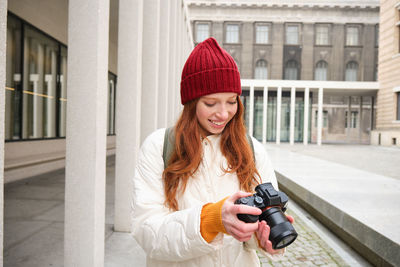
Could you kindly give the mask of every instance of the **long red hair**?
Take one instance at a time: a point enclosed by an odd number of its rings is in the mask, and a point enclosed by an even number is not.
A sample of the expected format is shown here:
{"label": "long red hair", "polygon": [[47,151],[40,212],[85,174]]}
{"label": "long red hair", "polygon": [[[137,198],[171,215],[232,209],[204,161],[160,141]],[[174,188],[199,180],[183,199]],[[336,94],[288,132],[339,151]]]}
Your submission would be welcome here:
{"label": "long red hair", "polygon": [[[201,139],[205,137],[196,117],[196,106],[199,99],[195,99],[185,104],[180,117],[175,126],[175,147],[168,163],[168,167],[164,170],[163,175],[164,192],[166,197],[165,202],[166,206],[175,211],[179,209],[176,196],[184,193],[189,178],[195,174],[202,160],[203,153],[202,148]],[[221,134],[221,139],[220,148],[228,163],[228,169],[223,170],[228,173],[236,173],[239,181],[241,190],[251,192],[256,185],[260,182],[260,176],[256,168],[252,150],[248,142],[243,118],[244,108],[239,96],[238,95],[237,100],[238,109],[236,113]]]}

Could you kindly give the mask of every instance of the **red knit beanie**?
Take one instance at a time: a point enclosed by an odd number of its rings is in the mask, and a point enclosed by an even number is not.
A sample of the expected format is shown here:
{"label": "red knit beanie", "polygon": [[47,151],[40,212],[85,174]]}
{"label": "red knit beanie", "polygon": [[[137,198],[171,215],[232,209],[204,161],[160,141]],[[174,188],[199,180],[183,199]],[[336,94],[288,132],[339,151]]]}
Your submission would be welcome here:
{"label": "red knit beanie", "polygon": [[223,92],[233,92],[239,95],[241,94],[241,87],[240,76],[237,65],[232,57],[222,48],[219,45],[214,38],[208,38],[196,46],[188,58],[183,68],[181,80],[181,101],[183,105],[189,101],[205,95]]}

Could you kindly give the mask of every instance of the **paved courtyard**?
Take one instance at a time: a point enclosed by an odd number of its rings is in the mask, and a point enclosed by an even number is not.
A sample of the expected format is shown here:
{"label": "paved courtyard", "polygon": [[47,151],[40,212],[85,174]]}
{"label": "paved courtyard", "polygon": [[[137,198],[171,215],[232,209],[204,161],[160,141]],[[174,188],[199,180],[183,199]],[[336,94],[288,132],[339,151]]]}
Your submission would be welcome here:
{"label": "paved courtyard", "polygon": [[279,146],[274,143],[268,143],[268,146],[282,148],[305,155],[334,162],[377,174],[398,179],[400,180],[400,147],[388,147],[368,145],[335,144],[323,144],[319,146],[315,144],[309,144],[305,146],[301,143],[296,143],[292,146],[287,143],[281,143]]}
{"label": "paved courtyard", "polygon": [[[63,266],[64,196],[64,171],[60,170],[48,174],[11,184],[5,185],[5,235],[4,266],[15,267],[27,266],[32,267],[55,266]],[[295,227],[299,235],[298,239],[288,248],[285,256],[280,261],[272,262],[265,258],[259,258],[263,266],[368,266],[365,262],[350,249],[332,236],[329,232],[318,226],[317,222],[293,203],[287,212],[295,217]],[[112,230],[113,221],[114,173],[115,166],[112,159],[107,164],[106,211],[105,250],[105,266],[145,266],[145,255],[143,251],[131,237],[128,233],[117,233]]]}

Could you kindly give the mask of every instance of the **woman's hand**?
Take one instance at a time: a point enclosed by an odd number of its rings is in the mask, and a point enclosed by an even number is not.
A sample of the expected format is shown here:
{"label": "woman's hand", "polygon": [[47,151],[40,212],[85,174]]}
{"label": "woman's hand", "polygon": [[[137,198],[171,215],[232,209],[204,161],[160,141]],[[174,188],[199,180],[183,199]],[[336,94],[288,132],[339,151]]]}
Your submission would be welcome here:
{"label": "woman's hand", "polygon": [[[259,245],[266,251],[270,254],[273,255],[278,254],[282,254],[284,249],[284,248],[276,250],[272,248],[272,244],[270,240],[269,241],[270,228],[265,221],[260,221],[262,222],[258,222],[258,228],[256,234],[257,238],[259,241]],[[294,220],[294,219],[291,215],[286,215],[287,218],[289,222],[293,224]]]}
{"label": "woman's hand", "polygon": [[246,223],[238,219],[237,214],[243,214],[260,215],[261,211],[259,208],[242,205],[233,204],[238,198],[246,197],[252,195],[251,193],[247,193],[242,191],[239,191],[233,195],[228,198],[224,203],[221,210],[222,222],[228,234],[232,235],[236,239],[242,242],[248,241],[252,236],[255,231],[259,228],[259,222],[251,223]]}

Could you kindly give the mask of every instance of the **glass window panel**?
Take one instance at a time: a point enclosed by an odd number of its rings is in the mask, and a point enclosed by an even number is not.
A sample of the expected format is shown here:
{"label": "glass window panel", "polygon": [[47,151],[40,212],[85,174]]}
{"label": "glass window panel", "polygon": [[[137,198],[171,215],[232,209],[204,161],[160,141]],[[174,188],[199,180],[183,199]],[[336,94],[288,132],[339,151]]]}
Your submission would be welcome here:
{"label": "glass window panel", "polygon": [[47,138],[56,136],[56,89],[57,67],[58,43],[45,36],[31,27],[25,26],[24,46],[23,101],[23,138]]}
{"label": "glass window panel", "polygon": [[400,120],[400,92],[397,92],[397,120]]}
{"label": "glass window panel", "polygon": [[200,23],[196,24],[196,42],[201,42],[208,38],[209,36],[209,24],[205,23]]}
{"label": "glass window panel", "polygon": [[256,64],[255,71],[255,79],[266,79],[268,78],[268,74],[267,63],[265,60],[258,60]]}
{"label": "glass window panel", "polygon": [[297,80],[298,78],[298,65],[296,61],[292,60],[288,61],[285,67],[284,78],[286,80]]}
{"label": "glass window panel", "polygon": [[262,141],[262,134],[263,114],[263,96],[255,96],[254,99],[254,104],[253,131],[253,135],[257,140]]}
{"label": "glass window panel", "polygon": [[19,20],[12,16],[8,15],[7,22],[7,34],[6,57],[6,69],[5,114],[5,140],[14,140],[20,138],[21,130],[21,114],[20,110],[21,106],[21,63],[20,65],[21,57],[21,40],[22,25]]}
{"label": "glass window panel", "polygon": [[320,61],[316,64],[315,75],[315,80],[327,81],[327,63],[324,61]]}
{"label": "glass window panel", "polygon": [[238,43],[239,41],[239,25],[233,24],[228,24],[226,27],[226,42],[229,43]]}
{"label": "glass window panel", "polygon": [[318,25],[316,28],[316,45],[328,45],[329,43],[329,27],[325,25]]}
{"label": "glass window panel", "polygon": [[259,44],[268,44],[269,42],[269,26],[265,25],[257,25],[256,28],[256,43]]}
{"label": "glass window panel", "polygon": [[116,89],[116,75],[109,73],[108,76],[108,97],[107,118],[107,135],[111,135],[115,134],[115,109]]}
{"label": "glass window panel", "polygon": [[345,77],[345,81],[357,81],[358,65],[356,62],[352,61],[346,65]]}
{"label": "glass window panel", "polygon": [[[323,123],[322,127],[325,128],[329,127],[328,126],[328,111],[325,111],[324,109],[323,114]],[[318,127],[318,110],[316,110],[315,113],[315,127]]]}
{"label": "glass window panel", "polygon": [[348,26],[346,32],[346,45],[351,46],[355,46],[359,45],[359,28],[355,26]]}
{"label": "glass window panel", "polygon": [[351,114],[351,128],[357,128],[357,123],[358,111],[352,111]]}
{"label": "glass window panel", "polygon": [[298,44],[299,32],[299,27],[296,25],[290,25],[286,27],[286,44],[291,44],[295,45]]}
{"label": "glass window panel", "polygon": [[61,47],[60,56],[60,61],[61,59],[60,66],[59,87],[59,99],[58,103],[59,107],[59,125],[58,123],[59,131],[59,136],[61,137],[65,137],[66,135],[66,118],[67,96],[67,48],[63,46]]}

